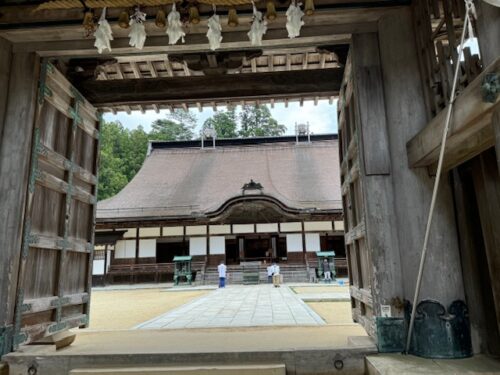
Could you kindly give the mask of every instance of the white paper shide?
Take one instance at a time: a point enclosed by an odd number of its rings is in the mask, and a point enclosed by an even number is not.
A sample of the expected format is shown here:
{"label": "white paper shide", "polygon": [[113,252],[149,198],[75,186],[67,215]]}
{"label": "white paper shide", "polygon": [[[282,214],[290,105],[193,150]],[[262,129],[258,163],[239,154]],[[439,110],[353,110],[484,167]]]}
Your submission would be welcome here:
{"label": "white paper shide", "polygon": [[253,21],[250,30],[247,34],[253,46],[258,46],[262,45],[262,41],[263,37],[267,30],[267,21],[263,19],[262,12],[258,11],[253,3]]}
{"label": "white paper shide", "polygon": [[135,12],[130,18],[130,23],[129,21],[130,28],[129,39],[129,45],[138,49],[142,50],[144,46],[147,37],[144,23],[146,19],[146,14],[142,12],[137,7]]}
{"label": "white paper shide", "polygon": [[104,8],[101,14],[98,24],[99,25],[95,33],[94,32],[95,41],[94,45],[97,49],[100,55],[106,48],[108,51],[111,51],[110,41],[114,39],[112,35],[112,31],[110,26],[108,22],[105,17],[106,17],[106,8]]}
{"label": "white paper shide", "polygon": [[186,35],[182,27],[182,23],[180,19],[180,13],[176,10],[176,6],[175,1],[169,14],[167,19],[168,25],[166,32],[168,36],[169,40],[169,44],[173,45],[177,43],[181,39],[183,44],[185,42],[184,37]]}
{"label": "white paper shide", "polygon": [[215,50],[220,48],[221,42],[223,38],[222,35],[222,29],[219,16],[215,12],[215,6],[214,9],[214,13],[208,20],[208,30],[206,35],[209,41],[209,46],[211,50]]}
{"label": "white paper shide", "polygon": [[301,20],[305,13],[300,9],[301,3],[297,4],[295,0],[293,0],[288,9],[286,13],[287,18],[286,29],[287,29],[289,38],[294,38],[300,36],[300,32],[301,28],[305,23]]}

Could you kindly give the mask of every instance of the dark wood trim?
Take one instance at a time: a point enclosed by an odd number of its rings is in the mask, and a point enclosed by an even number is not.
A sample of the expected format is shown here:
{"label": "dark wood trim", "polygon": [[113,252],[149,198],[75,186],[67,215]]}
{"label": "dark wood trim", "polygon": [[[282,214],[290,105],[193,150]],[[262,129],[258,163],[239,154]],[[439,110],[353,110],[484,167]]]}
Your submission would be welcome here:
{"label": "dark wood trim", "polygon": [[246,100],[254,98],[287,97],[308,95],[338,95],[343,75],[343,68],[324,69],[297,71],[288,71],[268,73],[253,73],[233,75],[177,77],[99,81],[95,80],[81,82],[77,85],[82,94],[94,105],[98,107],[154,103],[192,103],[217,100]]}

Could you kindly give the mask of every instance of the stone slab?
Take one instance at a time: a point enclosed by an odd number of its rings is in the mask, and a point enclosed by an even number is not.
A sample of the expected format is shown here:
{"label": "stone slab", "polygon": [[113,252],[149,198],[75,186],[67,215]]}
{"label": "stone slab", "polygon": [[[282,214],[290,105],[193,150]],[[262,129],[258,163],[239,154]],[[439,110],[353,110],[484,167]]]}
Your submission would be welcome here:
{"label": "stone slab", "polygon": [[115,368],[85,369],[75,369],[70,371],[70,375],[213,375],[276,375],[286,375],[286,369],[284,364],[278,364],[276,365],[263,365],[227,366],[223,365],[201,366],[169,367],[133,367]]}
{"label": "stone slab", "polygon": [[394,354],[378,354],[380,355],[368,356],[366,359],[368,375],[398,375],[402,374],[413,375],[456,375],[465,374],[469,375],[478,374],[485,375],[483,374],[493,375],[500,374],[500,361],[481,355],[475,356],[471,358],[448,360],[427,359],[410,355]]}

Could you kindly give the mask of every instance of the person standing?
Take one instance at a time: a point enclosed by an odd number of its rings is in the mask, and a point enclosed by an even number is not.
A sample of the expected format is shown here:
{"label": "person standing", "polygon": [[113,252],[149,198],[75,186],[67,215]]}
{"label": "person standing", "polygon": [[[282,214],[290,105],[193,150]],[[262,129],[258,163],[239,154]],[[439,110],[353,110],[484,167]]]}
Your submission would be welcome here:
{"label": "person standing", "polygon": [[268,283],[271,284],[273,281],[274,266],[273,265],[269,265],[267,268]]}
{"label": "person standing", "polygon": [[323,268],[324,278],[325,282],[332,282],[331,271],[330,265],[327,259],[324,259],[323,264]]}
{"label": "person standing", "polygon": [[225,287],[226,273],[227,268],[223,261],[221,261],[219,267],[218,265],[219,281],[219,288],[223,288]]}
{"label": "person standing", "polygon": [[275,262],[272,267],[273,268],[273,272],[272,277],[274,287],[280,287],[280,268]]}

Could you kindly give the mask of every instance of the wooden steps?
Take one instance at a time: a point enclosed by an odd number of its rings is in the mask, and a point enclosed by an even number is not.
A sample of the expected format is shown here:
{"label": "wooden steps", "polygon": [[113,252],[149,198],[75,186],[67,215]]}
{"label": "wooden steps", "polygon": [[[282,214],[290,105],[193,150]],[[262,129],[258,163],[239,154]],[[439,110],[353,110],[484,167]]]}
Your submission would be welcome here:
{"label": "wooden steps", "polygon": [[216,375],[286,375],[285,364],[270,364],[268,365],[209,365],[174,367],[131,367],[115,368],[75,369],[70,371],[70,375]]}

